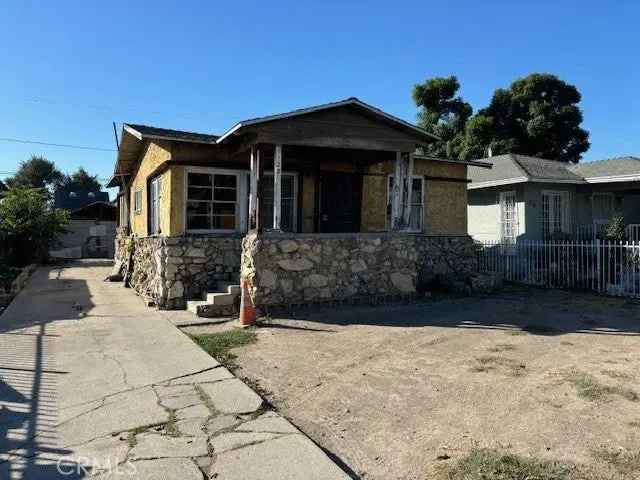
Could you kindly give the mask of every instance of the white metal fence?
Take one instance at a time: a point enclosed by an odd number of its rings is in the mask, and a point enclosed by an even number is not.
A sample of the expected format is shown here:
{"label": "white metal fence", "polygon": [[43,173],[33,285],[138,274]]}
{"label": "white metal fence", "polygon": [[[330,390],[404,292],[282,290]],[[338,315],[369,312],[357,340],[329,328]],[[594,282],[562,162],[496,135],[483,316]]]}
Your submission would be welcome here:
{"label": "white metal fence", "polygon": [[482,242],[479,254],[479,270],[486,272],[501,272],[506,280],[533,285],[560,288],[572,288],[590,290],[610,295],[640,298],[640,242],[615,242],[596,240],[592,241],[523,241],[512,244],[496,242]]}

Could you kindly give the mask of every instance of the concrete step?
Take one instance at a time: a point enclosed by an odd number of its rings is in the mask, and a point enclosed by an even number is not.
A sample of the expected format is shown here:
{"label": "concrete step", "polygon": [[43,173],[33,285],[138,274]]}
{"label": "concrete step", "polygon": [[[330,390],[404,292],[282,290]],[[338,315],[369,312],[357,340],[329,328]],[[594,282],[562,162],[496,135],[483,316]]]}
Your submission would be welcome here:
{"label": "concrete step", "polygon": [[235,315],[237,312],[234,304],[218,305],[210,303],[205,300],[194,300],[190,301],[187,301],[187,309],[199,317],[211,318],[215,318]]}
{"label": "concrete step", "polygon": [[218,282],[218,291],[221,292],[225,292],[234,295],[239,296],[240,294],[240,285],[235,283],[223,282]]}
{"label": "concrete step", "polygon": [[210,304],[217,305],[233,305],[237,296],[229,293],[218,292],[216,293],[208,293],[206,296],[206,302]]}

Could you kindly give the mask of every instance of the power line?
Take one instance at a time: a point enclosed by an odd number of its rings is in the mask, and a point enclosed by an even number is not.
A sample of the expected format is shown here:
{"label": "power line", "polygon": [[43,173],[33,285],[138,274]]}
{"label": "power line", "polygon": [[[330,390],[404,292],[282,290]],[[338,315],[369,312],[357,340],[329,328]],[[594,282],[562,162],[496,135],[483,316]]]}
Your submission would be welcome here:
{"label": "power line", "polygon": [[66,144],[52,143],[32,140],[20,139],[12,138],[0,137],[0,141],[4,141],[9,142],[25,144],[31,144],[47,146],[76,149],[109,152],[115,152],[118,150],[108,148]]}

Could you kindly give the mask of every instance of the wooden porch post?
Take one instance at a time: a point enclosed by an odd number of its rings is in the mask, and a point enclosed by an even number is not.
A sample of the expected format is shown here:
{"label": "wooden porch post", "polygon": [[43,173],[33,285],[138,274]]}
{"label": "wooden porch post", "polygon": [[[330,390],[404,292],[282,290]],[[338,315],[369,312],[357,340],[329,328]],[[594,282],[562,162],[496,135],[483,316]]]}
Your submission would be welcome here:
{"label": "wooden porch post", "polygon": [[257,228],[257,184],[258,156],[259,152],[255,146],[251,146],[250,155],[250,182],[248,224],[248,229],[251,230]]}
{"label": "wooden porch post", "polygon": [[274,169],[273,176],[274,180],[273,199],[273,229],[279,231],[281,228],[281,184],[282,162],[282,144],[275,144],[274,161]]}
{"label": "wooden porch post", "polygon": [[403,217],[403,207],[402,203],[404,195],[403,196],[404,184],[404,170],[403,165],[402,152],[398,151],[396,153],[395,170],[393,188],[392,206],[391,225],[391,229],[396,231],[402,229]]}
{"label": "wooden porch post", "polygon": [[253,215],[255,228],[259,234],[261,233],[264,226],[262,223],[261,215],[262,205],[262,183],[264,171],[264,166],[261,158],[259,146],[252,147],[252,149],[254,162],[253,160],[252,167],[250,186],[255,193],[253,196],[255,201],[252,203],[254,212],[251,214]]}
{"label": "wooden porch post", "polygon": [[407,201],[404,212],[404,228],[408,229],[410,228],[410,224],[412,208],[412,189],[413,183],[414,161],[414,155],[412,151],[408,155],[408,160],[406,178],[406,195]]}

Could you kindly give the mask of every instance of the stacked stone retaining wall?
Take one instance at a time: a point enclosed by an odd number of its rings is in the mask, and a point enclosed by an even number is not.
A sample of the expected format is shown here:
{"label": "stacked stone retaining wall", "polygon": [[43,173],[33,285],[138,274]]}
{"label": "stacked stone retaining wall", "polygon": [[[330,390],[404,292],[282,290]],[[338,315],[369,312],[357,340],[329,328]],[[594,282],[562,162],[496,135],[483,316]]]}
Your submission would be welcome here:
{"label": "stacked stone retaining wall", "polygon": [[156,236],[144,237],[119,235],[116,239],[116,260],[126,261],[129,249],[132,249],[132,269],[129,279],[130,286],[146,300],[162,309],[184,309],[188,299],[201,299],[204,294],[217,289],[218,281],[237,282],[239,278],[241,251],[241,237],[236,235],[195,235],[170,237]]}
{"label": "stacked stone retaining wall", "polygon": [[406,234],[323,234],[319,235],[261,234],[250,233],[243,240],[242,266],[241,275],[246,282],[255,305],[260,306],[341,301],[356,297],[363,298],[390,295],[410,296],[433,281],[462,282],[477,268],[477,257],[473,241],[469,236],[453,236],[449,237]]}

